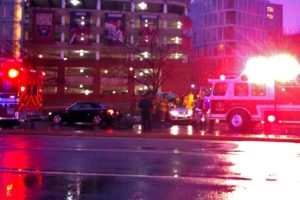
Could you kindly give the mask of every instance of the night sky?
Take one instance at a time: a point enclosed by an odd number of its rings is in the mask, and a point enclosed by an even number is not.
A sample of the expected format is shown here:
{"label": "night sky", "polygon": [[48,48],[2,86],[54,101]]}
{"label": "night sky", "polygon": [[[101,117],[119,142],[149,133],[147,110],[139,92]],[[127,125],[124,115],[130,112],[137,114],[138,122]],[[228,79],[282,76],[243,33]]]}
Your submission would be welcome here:
{"label": "night sky", "polygon": [[283,29],[284,33],[288,34],[292,34],[298,32],[300,32],[300,0],[270,0],[270,2],[275,3],[282,4],[283,6]]}

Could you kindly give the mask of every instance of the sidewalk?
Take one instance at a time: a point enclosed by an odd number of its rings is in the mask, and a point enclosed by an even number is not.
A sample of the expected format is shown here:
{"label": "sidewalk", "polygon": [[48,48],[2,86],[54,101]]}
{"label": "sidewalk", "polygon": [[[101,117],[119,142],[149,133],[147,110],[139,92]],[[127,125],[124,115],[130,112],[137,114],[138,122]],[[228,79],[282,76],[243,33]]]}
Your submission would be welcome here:
{"label": "sidewalk", "polygon": [[215,128],[215,130],[211,131],[193,127],[190,125],[177,125],[157,127],[156,125],[151,132],[142,133],[140,125],[136,125],[131,129],[111,129],[113,128],[101,129],[100,127],[88,126],[53,126],[49,125],[49,122],[39,122],[35,124],[26,124],[18,128],[12,129],[1,129],[0,134],[21,135],[36,135],[59,136],[68,136],[91,137],[113,137],[136,138],[145,138],[168,139],[214,140],[225,141],[257,141],[280,142],[289,142],[300,143],[300,129],[289,132],[271,132],[267,133],[261,130],[255,132],[245,133],[234,133],[230,132],[221,125]]}

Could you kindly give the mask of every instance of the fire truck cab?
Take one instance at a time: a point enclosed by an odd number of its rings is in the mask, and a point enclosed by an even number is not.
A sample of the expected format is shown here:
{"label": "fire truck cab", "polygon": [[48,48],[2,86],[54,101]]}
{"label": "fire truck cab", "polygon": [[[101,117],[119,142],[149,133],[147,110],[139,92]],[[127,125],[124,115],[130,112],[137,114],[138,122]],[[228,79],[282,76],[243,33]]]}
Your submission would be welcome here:
{"label": "fire truck cab", "polygon": [[300,123],[300,85],[297,81],[281,82],[276,81],[267,83],[253,83],[248,81],[247,76],[243,75],[236,78],[228,79],[208,79],[212,86],[212,90],[208,99],[210,107],[207,116],[207,120],[218,120],[227,122],[231,129],[237,131],[242,131],[249,130],[254,123],[271,123],[275,122],[280,123]]}
{"label": "fire truck cab", "polygon": [[13,60],[0,60],[0,127],[6,126],[7,127],[12,126],[19,125],[21,121],[29,120],[33,119],[40,118],[42,113],[43,98],[43,85],[44,73],[35,69],[26,67],[20,62]]}

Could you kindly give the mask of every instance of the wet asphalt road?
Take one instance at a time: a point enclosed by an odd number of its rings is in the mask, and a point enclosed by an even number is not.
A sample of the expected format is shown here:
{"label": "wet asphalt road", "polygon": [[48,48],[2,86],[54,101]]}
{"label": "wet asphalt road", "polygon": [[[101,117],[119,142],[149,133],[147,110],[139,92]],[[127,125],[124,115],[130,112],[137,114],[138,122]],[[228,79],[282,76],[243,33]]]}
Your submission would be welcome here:
{"label": "wet asphalt road", "polygon": [[1,133],[0,138],[0,200],[71,200],[84,199],[88,200],[101,199],[142,199],[147,200],[158,199],[205,199],[210,200],[243,199],[299,199],[300,193],[298,189],[300,185],[300,144],[296,143],[264,142],[245,141],[241,142],[196,140],[129,138],[60,136],[6,135]]}

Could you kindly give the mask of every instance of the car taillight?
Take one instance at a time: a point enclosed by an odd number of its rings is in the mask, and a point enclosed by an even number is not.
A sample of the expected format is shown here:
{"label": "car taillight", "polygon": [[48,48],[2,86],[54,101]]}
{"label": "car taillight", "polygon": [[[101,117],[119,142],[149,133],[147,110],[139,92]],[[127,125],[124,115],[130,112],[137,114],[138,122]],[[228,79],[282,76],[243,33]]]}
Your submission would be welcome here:
{"label": "car taillight", "polygon": [[108,110],[107,111],[107,115],[113,115],[114,114],[114,110],[110,109]]}

